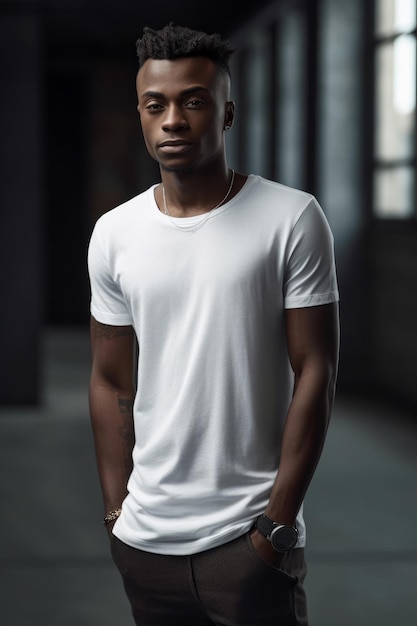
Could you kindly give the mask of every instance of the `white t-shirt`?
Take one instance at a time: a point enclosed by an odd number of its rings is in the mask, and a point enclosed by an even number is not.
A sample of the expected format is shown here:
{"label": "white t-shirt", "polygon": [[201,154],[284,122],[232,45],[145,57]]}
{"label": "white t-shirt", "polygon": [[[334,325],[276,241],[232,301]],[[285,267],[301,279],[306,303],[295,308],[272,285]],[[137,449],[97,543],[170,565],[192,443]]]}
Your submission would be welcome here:
{"label": "white t-shirt", "polygon": [[[133,325],[139,344],[138,376],[134,412],[136,442],[133,453],[134,466],[121,514],[112,532],[128,545],[150,552],[178,555],[200,552],[231,540],[246,532],[266,506],[279,463],[282,428],[292,396],[293,377],[287,353],[283,309],[313,306],[337,301],[338,295],[332,235],[323,212],[313,196],[251,174],[240,192],[223,206],[205,215],[188,218],[172,218],[160,212],[154,198],[155,186],[102,216],[97,222],[90,243],[88,259],[92,294],[91,313],[99,322],[111,325]],[[301,508],[297,521],[300,534],[298,546],[305,545],[305,527]]]}

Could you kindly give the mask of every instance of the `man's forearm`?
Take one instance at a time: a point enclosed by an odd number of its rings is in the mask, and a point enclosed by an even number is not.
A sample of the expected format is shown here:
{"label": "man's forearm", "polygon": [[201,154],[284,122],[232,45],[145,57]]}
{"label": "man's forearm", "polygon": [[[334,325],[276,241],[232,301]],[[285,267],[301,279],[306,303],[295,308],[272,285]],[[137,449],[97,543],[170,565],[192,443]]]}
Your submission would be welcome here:
{"label": "man's forearm", "polygon": [[90,411],[96,454],[97,465],[103,497],[104,509],[106,513],[112,510],[119,508],[127,493],[127,483],[132,470],[132,451],[134,443],[134,433],[132,412],[134,399],[133,392],[123,392],[96,383],[92,381],[90,385]]}
{"label": "man's forearm", "polygon": [[302,375],[298,383],[287,416],[283,436],[279,469],[271,494],[269,503],[265,512],[267,516],[282,523],[293,524],[312,478],[323,449],[334,398],[335,376],[320,376],[316,371]]}

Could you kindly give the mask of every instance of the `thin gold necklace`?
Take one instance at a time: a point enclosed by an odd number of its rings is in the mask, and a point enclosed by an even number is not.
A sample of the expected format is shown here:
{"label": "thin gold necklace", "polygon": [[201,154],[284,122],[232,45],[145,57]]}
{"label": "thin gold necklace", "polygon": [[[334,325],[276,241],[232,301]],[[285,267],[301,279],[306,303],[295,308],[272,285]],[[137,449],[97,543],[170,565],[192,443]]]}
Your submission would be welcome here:
{"label": "thin gold necklace", "polygon": [[187,225],[182,226],[173,219],[169,211],[167,204],[164,184],[162,182],[162,191],[164,207],[164,211],[166,215],[170,218],[170,220],[175,227],[180,230],[190,230],[194,232],[203,226],[210,216],[213,211],[218,208],[226,202],[232,190],[234,182],[235,176],[235,171],[232,169],[231,181],[227,192],[223,199],[215,206],[207,211],[207,212],[200,221],[195,224],[191,226]]}

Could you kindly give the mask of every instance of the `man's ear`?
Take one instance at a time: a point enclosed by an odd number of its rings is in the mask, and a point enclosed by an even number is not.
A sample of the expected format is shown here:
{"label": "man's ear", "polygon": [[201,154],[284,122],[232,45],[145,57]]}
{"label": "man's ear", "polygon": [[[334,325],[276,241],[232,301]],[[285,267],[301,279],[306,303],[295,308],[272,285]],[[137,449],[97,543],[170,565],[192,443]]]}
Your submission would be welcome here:
{"label": "man's ear", "polygon": [[228,101],[225,105],[224,130],[228,130],[232,127],[234,118],[235,108],[235,103],[232,101]]}

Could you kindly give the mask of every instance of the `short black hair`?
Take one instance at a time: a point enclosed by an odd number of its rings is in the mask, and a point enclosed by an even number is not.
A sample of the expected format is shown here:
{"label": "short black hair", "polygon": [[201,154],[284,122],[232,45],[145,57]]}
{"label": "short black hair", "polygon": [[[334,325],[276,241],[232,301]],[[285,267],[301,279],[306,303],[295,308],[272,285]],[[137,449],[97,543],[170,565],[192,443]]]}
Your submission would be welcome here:
{"label": "short black hair", "polygon": [[143,36],[135,42],[140,69],[147,59],[161,59],[172,60],[184,57],[202,56],[210,59],[230,76],[229,58],[235,51],[230,45],[229,41],[224,39],[217,33],[210,35],[204,32],[191,29],[187,27],[177,26],[171,22],[158,31],[148,27],[143,28]]}

